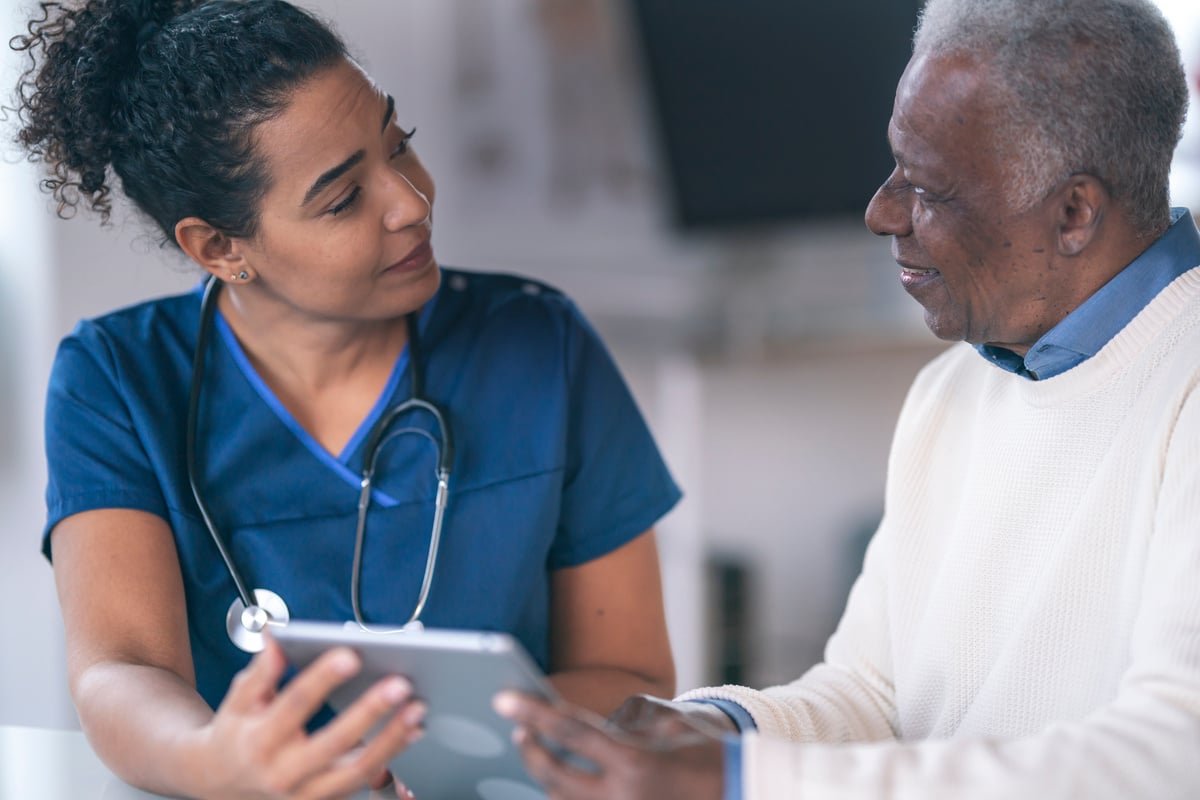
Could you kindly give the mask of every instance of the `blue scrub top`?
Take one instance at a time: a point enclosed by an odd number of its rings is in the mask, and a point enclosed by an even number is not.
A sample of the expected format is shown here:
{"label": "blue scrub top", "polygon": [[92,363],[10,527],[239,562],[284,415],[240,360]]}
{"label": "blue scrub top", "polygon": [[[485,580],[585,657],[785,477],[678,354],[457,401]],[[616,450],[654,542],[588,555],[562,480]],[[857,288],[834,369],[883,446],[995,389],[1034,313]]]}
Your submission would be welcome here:
{"label": "blue scrub top", "polygon": [[[520,277],[445,269],[440,292],[421,313],[420,349],[426,397],[443,407],[454,435],[456,454],[439,558],[423,620],[427,626],[505,631],[517,637],[545,670],[549,666],[549,573],[603,556],[650,528],[681,497],[607,349],[570,299],[550,287]],[[51,376],[45,419],[49,476],[43,551],[50,558],[50,531],[64,517],[96,508],[133,508],[162,516],[174,532],[186,591],[190,638],[199,692],[214,709],[249,656],[229,642],[224,617],[237,592],[201,519],[189,486],[185,461],[186,408],[200,309],[200,290],[144,303],[81,323],[60,345]],[[344,621],[352,618],[349,590],[364,439],[375,419],[410,395],[407,349],[381,399],[343,453],[329,454],[307,435],[257,375],[219,313],[208,349],[198,428],[199,483],[215,523],[249,584],[281,594],[295,619]],[[365,543],[361,587],[363,612],[370,623],[403,624],[413,611],[424,569],[433,514],[435,452],[425,436],[405,435],[392,439],[379,454]],[[422,413],[392,424],[436,431],[436,425]]]}

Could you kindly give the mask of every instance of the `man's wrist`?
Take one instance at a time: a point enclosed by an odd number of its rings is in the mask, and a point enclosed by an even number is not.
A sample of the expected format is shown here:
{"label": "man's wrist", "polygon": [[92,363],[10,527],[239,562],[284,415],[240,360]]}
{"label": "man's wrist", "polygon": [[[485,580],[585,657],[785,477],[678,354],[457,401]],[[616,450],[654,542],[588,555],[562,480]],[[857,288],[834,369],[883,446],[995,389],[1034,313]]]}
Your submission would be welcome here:
{"label": "man's wrist", "polygon": [[733,701],[716,698],[695,698],[683,702],[694,705],[697,710],[701,709],[705,720],[712,720],[712,724],[723,733],[739,734],[748,730],[756,730],[757,726],[749,712],[741,705]]}
{"label": "man's wrist", "polygon": [[690,706],[687,713],[694,718],[698,717],[723,734],[741,734],[744,727],[742,722],[749,721],[750,729],[754,729],[754,720],[746,710],[736,703],[731,703],[724,700],[705,698],[699,698],[683,701]]}

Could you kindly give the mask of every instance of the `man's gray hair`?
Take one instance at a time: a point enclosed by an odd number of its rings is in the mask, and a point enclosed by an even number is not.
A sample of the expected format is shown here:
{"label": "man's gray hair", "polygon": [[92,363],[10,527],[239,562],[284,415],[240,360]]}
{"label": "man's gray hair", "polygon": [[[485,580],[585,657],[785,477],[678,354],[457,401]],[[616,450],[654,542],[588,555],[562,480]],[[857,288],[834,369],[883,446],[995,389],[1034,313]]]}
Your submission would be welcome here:
{"label": "man's gray hair", "polygon": [[1012,161],[1007,200],[1018,208],[1028,208],[1046,196],[1065,176],[1087,172],[1100,179],[1143,236],[1159,232],[1169,223],[1168,177],[1173,153],[1181,135],[1187,104],[1187,84],[1174,34],[1158,8],[1147,0],[928,0],[914,38],[914,56],[970,54],[990,69],[1005,104],[995,120],[1000,153]]}

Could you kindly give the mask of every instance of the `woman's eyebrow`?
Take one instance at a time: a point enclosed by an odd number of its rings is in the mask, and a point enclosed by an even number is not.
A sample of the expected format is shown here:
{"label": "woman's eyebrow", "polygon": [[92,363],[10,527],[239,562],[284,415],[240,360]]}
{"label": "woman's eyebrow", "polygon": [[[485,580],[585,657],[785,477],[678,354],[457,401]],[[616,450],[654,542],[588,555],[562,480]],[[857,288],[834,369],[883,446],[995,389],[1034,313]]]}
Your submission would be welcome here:
{"label": "woman's eyebrow", "polygon": [[[320,175],[308,190],[301,202],[301,206],[307,205],[311,200],[332,182],[359,163],[365,156],[365,151],[360,149],[344,161]],[[395,103],[394,98],[388,94],[386,107],[381,126],[381,132],[386,130],[393,116]]]}
{"label": "woman's eyebrow", "polygon": [[387,97],[387,103],[381,126],[381,131],[386,131],[393,115],[395,102],[393,97],[389,94]]}
{"label": "woman's eyebrow", "polygon": [[360,149],[338,165],[321,174],[307,191],[301,203],[302,207],[307,204],[326,187],[365,158],[365,151]]}

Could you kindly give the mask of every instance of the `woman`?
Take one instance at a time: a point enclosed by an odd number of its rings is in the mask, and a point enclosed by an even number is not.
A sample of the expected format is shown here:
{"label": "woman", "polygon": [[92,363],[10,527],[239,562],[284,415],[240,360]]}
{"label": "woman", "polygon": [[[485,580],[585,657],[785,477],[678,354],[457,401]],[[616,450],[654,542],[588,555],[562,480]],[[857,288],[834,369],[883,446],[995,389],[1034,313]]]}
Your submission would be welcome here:
{"label": "woman", "polygon": [[[613,363],[575,307],[558,292],[527,280],[439,268],[430,245],[433,187],[391,97],[367,78],[329,27],[282,0],[223,2],[96,0],[66,7],[50,2],[14,46],[36,57],[19,85],[23,146],[48,166],[61,215],[82,201],[106,217],[115,184],[205,273],[207,286],[83,322],[59,347],[47,403],[48,518],[43,547],[54,568],[65,622],[71,690],[86,734],[105,762],[128,782],[164,794],[211,797],[339,797],[377,778],[390,758],[420,734],[421,708],[400,678],[382,682],[327,725],[319,712],[329,691],[359,668],[353,653],[336,649],[283,685],[284,659],[243,605],[280,619],[276,596],[293,618],[357,621],[368,628],[401,626],[419,608],[430,627],[503,630],[516,635],[571,702],[608,714],[629,694],[671,694],[674,677],[663,617],[653,524],[679,496]],[[438,489],[433,467],[452,432],[456,453],[433,575],[425,570]],[[373,443],[376,424],[416,393],[445,413],[445,430],[428,410],[400,414]],[[385,732],[358,748],[362,735],[386,719]],[[360,481],[375,466],[359,515]]]}

